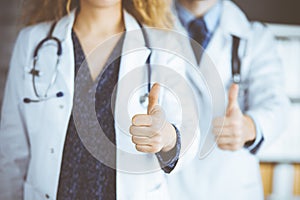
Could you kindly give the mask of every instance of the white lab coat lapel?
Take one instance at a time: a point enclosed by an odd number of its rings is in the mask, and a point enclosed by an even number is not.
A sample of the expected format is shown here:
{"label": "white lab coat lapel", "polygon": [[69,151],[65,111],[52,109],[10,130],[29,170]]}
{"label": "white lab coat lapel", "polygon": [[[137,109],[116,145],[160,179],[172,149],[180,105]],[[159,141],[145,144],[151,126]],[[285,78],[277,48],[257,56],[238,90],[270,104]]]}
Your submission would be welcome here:
{"label": "white lab coat lapel", "polygon": [[[116,104],[115,111],[115,115],[117,123],[123,123],[119,126],[124,127],[131,123],[131,119],[128,117],[127,112],[122,112],[123,107],[129,99],[119,99],[121,98],[125,98],[126,92],[130,87],[129,85],[133,84],[138,80],[142,79],[146,80],[146,73],[144,73],[144,77],[140,76],[142,75],[133,70],[137,69],[139,67],[144,67],[147,59],[150,54],[150,50],[145,47],[145,43],[141,28],[136,20],[130,15],[126,12],[124,12],[124,19],[126,30],[126,34],[124,40],[122,52],[122,56],[120,65],[118,81],[119,85],[118,86]],[[125,129],[126,133],[121,133],[122,131],[120,127],[116,126],[116,143],[121,149],[125,149],[131,152],[136,150],[133,147],[132,143],[128,144],[125,141],[129,138],[122,138],[127,134],[128,128]],[[138,111],[135,107],[133,113]],[[131,77],[129,81],[128,79],[129,75]],[[122,106],[121,111],[118,109]]]}
{"label": "white lab coat lapel", "polygon": [[61,42],[62,46],[62,56],[60,62],[59,71],[59,75],[61,75],[60,79],[64,81],[64,86],[66,90],[64,93],[68,93],[71,96],[73,96],[74,90],[74,79],[75,73],[74,75],[75,68],[74,57],[73,44],[71,36],[71,33],[75,18],[75,14],[76,10],[74,9],[70,14],[62,18],[62,19],[58,21],[53,32],[53,36],[57,37]]}
{"label": "white lab coat lapel", "polygon": [[[243,48],[239,48],[239,55],[241,59],[245,62],[244,56],[245,52],[240,51],[245,49],[246,41],[249,35],[250,31],[250,25],[245,16],[241,16],[241,12],[237,9],[232,9],[233,4],[224,1],[222,6],[223,6],[221,19],[220,23],[211,40],[206,50],[208,57],[214,64],[219,74],[220,79],[221,78],[225,88],[229,88],[231,77],[231,71],[232,37],[233,35],[241,38],[240,47],[244,46]],[[207,63],[204,60],[203,64]],[[237,20],[231,20],[235,18]]]}
{"label": "white lab coat lapel", "polygon": [[[241,18],[241,12],[237,9],[232,9],[233,4],[228,4],[228,2],[224,1],[222,7],[223,5],[221,20],[219,26],[215,32],[207,48],[206,52],[213,61],[221,76],[224,82],[231,74],[227,67],[231,67],[231,58],[232,36],[234,35],[240,37],[242,40],[247,38],[249,34],[250,30],[250,25],[245,16]],[[231,20],[236,19],[238,20]]]}
{"label": "white lab coat lapel", "polygon": [[[138,66],[141,66],[145,64],[148,57],[150,53],[150,50],[145,47],[145,43],[141,28],[136,20],[130,15],[125,11],[124,12],[124,20],[126,29],[126,33],[122,52],[122,55],[124,55],[121,60],[121,66],[119,74],[119,80],[123,78],[127,73],[131,71]],[[134,52],[135,50],[135,53],[131,53]]]}
{"label": "white lab coat lapel", "polygon": [[223,51],[226,51],[227,53],[229,46],[230,48],[230,38],[224,39],[224,33],[221,31],[223,30],[218,29],[214,34],[206,50],[206,53],[209,57],[214,63],[219,72],[224,68],[224,65],[223,61],[229,56]]}

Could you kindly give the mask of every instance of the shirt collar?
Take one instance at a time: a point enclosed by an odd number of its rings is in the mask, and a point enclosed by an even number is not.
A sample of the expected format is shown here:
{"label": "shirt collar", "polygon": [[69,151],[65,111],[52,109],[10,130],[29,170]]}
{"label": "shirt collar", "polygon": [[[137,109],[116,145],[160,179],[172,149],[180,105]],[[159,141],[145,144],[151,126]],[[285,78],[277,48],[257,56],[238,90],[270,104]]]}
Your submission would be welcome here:
{"label": "shirt collar", "polygon": [[[214,32],[214,31],[218,25],[220,18],[222,10],[222,5],[221,1],[217,1],[219,2],[211,8],[204,16],[204,21],[206,24],[207,28],[210,33]],[[177,1],[175,3],[176,9],[178,13],[179,18],[184,28],[188,29],[190,22],[196,18],[196,16],[184,7]]]}

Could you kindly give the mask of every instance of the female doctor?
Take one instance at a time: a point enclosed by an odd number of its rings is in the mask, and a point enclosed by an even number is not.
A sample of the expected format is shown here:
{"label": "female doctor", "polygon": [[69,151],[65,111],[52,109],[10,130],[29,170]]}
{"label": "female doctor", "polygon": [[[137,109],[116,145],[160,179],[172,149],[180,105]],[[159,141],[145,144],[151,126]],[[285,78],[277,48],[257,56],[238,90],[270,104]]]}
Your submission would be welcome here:
{"label": "female doctor", "polygon": [[[172,22],[166,1],[131,0],[133,1],[109,0],[70,0],[66,1],[36,1],[31,5],[34,9],[28,14],[31,25],[20,32],[13,53],[5,93],[0,133],[0,199],[116,199],[168,199],[164,175],[172,171],[178,163],[181,146],[181,138],[180,121],[177,116],[181,114],[177,103],[165,94],[159,84],[154,84],[149,94],[149,106],[143,109],[136,100],[121,99],[123,91],[128,90],[125,83],[121,81],[117,86],[116,115],[120,108],[128,104],[128,111],[133,122],[125,123],[129,137],[122,133],[123,129],[116,124],[110,113],[111,103],[111,95],[118,80],[131,70],[145,65],[148,59],[153,63],[170,66],[172,68],[181,63],[173,54],[162,53],[146,48],[144,42],[137,53],[125,54],[126,47],[142,40],[129,41],[126,34],[119,37],[111,48],[101,51],[100,62],[95,65],[90,65],[88,57],[97,46],[112,36],[124,31],[141,30],[144,25],[165,28],[172,28]],[[77,100],[75,79],[81,75],[80,68],[87,58],[89,74],[82,78],[98,82],[95,95],[97,118],[109,140],[133,153],[145,155],[140,159],[146,164],[155,163],[160,169],[147,173],[123,173],[118,166],[123,155],[113,151],[103,150],[115,160],[115,166],[107,166],[91,154],[88,147],[84,145],[74,118],[74,104]],[[163,76],[152,67],[152,80],[164,80]],[[123,56],[106,65],[112,56],[124,52]],[[146,79],[146,66],[141,73],[134,74],[141,79]],[[175,80],[168,88],[177,88]],[[143,95],[146,91],[138,91],[138,95],[133,96]],[[184,73],[183,65],[177,72]],[[159,98],[162,106],[157,106]],[[189,155],[193,157],[192,148]],[[78,8],[71,12],[67,12],[74,8]],[[101,71],[101,79],[97,78]],[[183,108],[185,102],[180,102]],[[138,165],[138,162],[130,164]]]}

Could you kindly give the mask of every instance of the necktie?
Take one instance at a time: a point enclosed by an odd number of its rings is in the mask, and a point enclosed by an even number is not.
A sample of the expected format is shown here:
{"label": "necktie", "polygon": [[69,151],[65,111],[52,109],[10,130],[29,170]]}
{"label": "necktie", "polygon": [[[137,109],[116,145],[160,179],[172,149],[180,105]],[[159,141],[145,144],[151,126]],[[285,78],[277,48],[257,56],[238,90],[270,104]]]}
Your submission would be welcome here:
{"label": "necktie", "polygon": [[[196,42],[191,42],[194,53],[197,60],[198,65],[199,63],[201,58],[202,52],[207,46],[209,42],[210,36],[207,27],[203,18],[197,18],[190,22],[188,29],[189,35],[189,36],[197,42],[198,44],[194,43]],[[201,47],[199,46],[200,44],[201,46]]]}

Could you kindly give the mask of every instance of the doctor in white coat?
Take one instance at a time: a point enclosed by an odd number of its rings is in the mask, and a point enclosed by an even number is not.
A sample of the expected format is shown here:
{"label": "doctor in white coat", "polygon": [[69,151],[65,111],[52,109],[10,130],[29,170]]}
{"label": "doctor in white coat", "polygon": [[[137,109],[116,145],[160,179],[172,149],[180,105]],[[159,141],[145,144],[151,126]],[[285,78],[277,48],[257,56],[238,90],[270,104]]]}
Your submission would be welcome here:
{"label": "doctor in white coat", "polygon": [[[126,11],[121,9],[122,1],[88,1],[82,0],[80,13],[86,15],[87,21],[80,21],[74,11],[60,19],[54,27],[52,35],[61,41],[62,53],[58,67],[57,76],[48,94],[55,94],[58,90],[60,94],[50,98],[40,99],[35,95],[33,84],[39,89],[46,89],[49,82],[44,82],[36,78],[34,84],[32,77],[36,71],[32,71],[34,50],[39,42],[45,38],[54,22],[44,22],[23,29],[18,36],[11,61],[3,105],[0,132],[0,199],[24,199],[28,200],[51,199],[56,199],[59,185],[66,135],[70,118],[73,109],[75,81],[74,50],[71,34],[73,28],[79,37],[87,56],[97,45],[96,41],[89,41],[82,37],[81,27],[87,24],[92,25],[98,20],[104,24],[97,24],[108,27],[115,22],[121,23],[121,29],[114,29],[115,33],[121,32],[124,28],[127,32],[136,31],[135,37],[129,34],[125,35],[120,64],[118,88],[115,109],[116,121],[121,119],[121,124],[115,124],[116,145],[122,149],[117,151],[116,160],[116,199],[169,199],[165,175],[191,159],[196,155],[198,128],[194,128],[195,135],[188,131],[190,126],[197,125],[198,120],[196,115],[191,114],[183,117],[185,110],[193,105],[190,100],[194,97],[184,85],[183,81],[177,80],[153,66],[162,65],[173,72],[185,76],[185,62],[174,54],[169,52],[146,48],[144,37],[139,24],[135,18]],[[137,92],[126,91],[132,95],[130,99],[122,99],[122,93],[130,88],[132,82],[121,82],[124,77],[136,70],[132,80],[140,86],[144,86],[147,81],[147,68],[145,64],[151,53],[150,62],[152,66],[151,82],[160,82],[165,87],[154,86],[151,90],[148,109],[139,103],[140,97],[145,94],[146,87],[138,87]],[[48,67],[55,63],[56,46],[50,41],[39,53],[39,69],[43,80],[51,80],[52,74],[55,69]],[[127,154],[140,156],[132,163],[124,158]],[[159,34],[154,40],[159,44],[164,44],[164,36]],[[124,112],[124,108],[130,120],[118,118],[120,113]],[[162,151],[166,153],[173,151],[170,160],[165,160]],[[109,25],[99,18],[98,11],[103,19],[110,16]],[[90,68],[91,72],[98,71],[102,70]],[[92,8],[90,12],[86,12],[88,8]],[[152,36],[149,34],[150,42]]]}
{"label": "doctor in white coat", "polygon": [[[168,177],[170,192],[173,199],[242,200],[264,199],[258,159],[256,155],[259,149],[271,143],[282,133],[285,123],[288,100],[284,92],[283,69],[276,50],[273,37],[263,24],[255,22],[249,22],[245,15],[233,2],[225,0],[209,0],[205,1],[197,0],[175,0],[177,15],[182,25],[191,36],[195,34],[195,41],[204,29],[205,40],[202,38],[203,45],[209,58],[213,61],[219,73],[226,92],[226,109],[223,116],[211,117],[211,114],[201,118],[201,132],[215,137],[216,147],[211,151],[203,153],[202,144],[199,150],[200,157],[178,174]],[[241,62],[240,67],[241,82],[233,85],[232,66],[233,37],[239,38],[240,42],[237,53]],[[197,17],[200,21],[201,27],[193,33],[192,24]],[[205,111],[210,105],[201,105],[204,114],[211,111]],[[206,62],[204,56],[200,63],[200,70]],[[197,88],[197,81],[194,82]]]}

